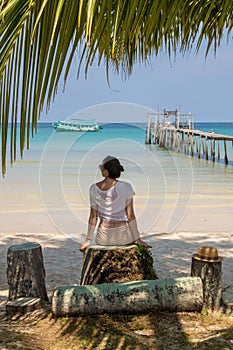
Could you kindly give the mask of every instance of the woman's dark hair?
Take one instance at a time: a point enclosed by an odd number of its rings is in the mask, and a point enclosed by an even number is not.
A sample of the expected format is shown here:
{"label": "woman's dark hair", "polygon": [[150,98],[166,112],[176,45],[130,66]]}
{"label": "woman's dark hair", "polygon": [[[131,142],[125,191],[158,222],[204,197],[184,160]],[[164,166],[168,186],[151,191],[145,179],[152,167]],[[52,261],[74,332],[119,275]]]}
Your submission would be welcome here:
{"label": "woman's dark hair", "polygon": [[109,177],[114,179],[120,177],[121,174],[124,170],[123,166],[121,165],[119,160],[116,158],[111,156],[107,156],[103,161],[102,164],[104,168],[104,169],[108,170],[109,173]]}

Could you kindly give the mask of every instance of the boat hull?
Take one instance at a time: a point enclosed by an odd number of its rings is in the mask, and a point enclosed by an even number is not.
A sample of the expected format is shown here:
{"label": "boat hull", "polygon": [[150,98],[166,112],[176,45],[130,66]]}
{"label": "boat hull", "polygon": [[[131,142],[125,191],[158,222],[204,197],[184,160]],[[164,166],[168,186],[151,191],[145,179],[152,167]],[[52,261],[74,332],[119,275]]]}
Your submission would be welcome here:
{"label": "boat hull", "polygon": [[56,131],[63,132],[97,132],[102,129],[96,122],[92,120],[93,121],[87,120],[74,119],[70,121],[59,121],[53,124],[53,128],[54,127]]}

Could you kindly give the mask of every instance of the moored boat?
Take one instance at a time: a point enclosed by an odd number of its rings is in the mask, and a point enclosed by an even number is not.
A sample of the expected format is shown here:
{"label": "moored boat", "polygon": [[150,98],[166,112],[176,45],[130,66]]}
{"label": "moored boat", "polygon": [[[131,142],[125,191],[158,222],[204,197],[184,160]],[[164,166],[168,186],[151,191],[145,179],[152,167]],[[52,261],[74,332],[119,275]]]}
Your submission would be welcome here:
{"label": "moored boat", "polygon": [[53,127],[57,130],[55,131],[70,131],[87,132],[91,131],[92,132],[96,132],[102,129],[94,119],[90,120],[78,119],[70,119],[72,120],[67,120],[63,121],[61,120],[57,122],[53,123]]}

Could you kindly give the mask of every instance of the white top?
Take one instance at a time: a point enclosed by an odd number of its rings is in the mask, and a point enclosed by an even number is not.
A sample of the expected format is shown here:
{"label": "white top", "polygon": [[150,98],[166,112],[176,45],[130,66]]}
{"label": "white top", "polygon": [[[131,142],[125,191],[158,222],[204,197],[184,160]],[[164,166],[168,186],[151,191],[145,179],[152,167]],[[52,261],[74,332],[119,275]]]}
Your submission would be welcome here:
{"label": "white top", "polygon": [[91,185],[89,192],[90,198],[90,204],[92,208],[98,210],[100,219],[108,220],[113,221],[123,221],[127,220],[125,208],[129,202],[133,197],[135,193],[132,187],[129,183],[123,181],[119,181],[112,187],[106,191],[101,190],[96,184]]}

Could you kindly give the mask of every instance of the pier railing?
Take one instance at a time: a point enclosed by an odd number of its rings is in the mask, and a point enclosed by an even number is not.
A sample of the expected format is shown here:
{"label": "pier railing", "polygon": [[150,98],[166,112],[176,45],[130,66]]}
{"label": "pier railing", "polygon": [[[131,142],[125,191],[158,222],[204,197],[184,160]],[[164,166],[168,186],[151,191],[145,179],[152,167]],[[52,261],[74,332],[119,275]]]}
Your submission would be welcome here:
{"label": "pier railing", "polygon": [[156,122],[152,123],[150,117],[147,118],[146,137],[145,144],[157,144],[161,147],[164,147],[171,150],[184,153],[188,155],[194,156],[195,155],[199,158],[204,158],[207,160],[211,160],[214,162],[216,159],[221,160],[221,152],[223,149],[224,155],[224,160],[225,164],[228,164],[228,144],[230,141],[233,147],[233,136],[230,136],[219,134],[212,132],[205,132],[200,130],[196,130],[191,128],[178,128],[173,125],[160,124]]}

